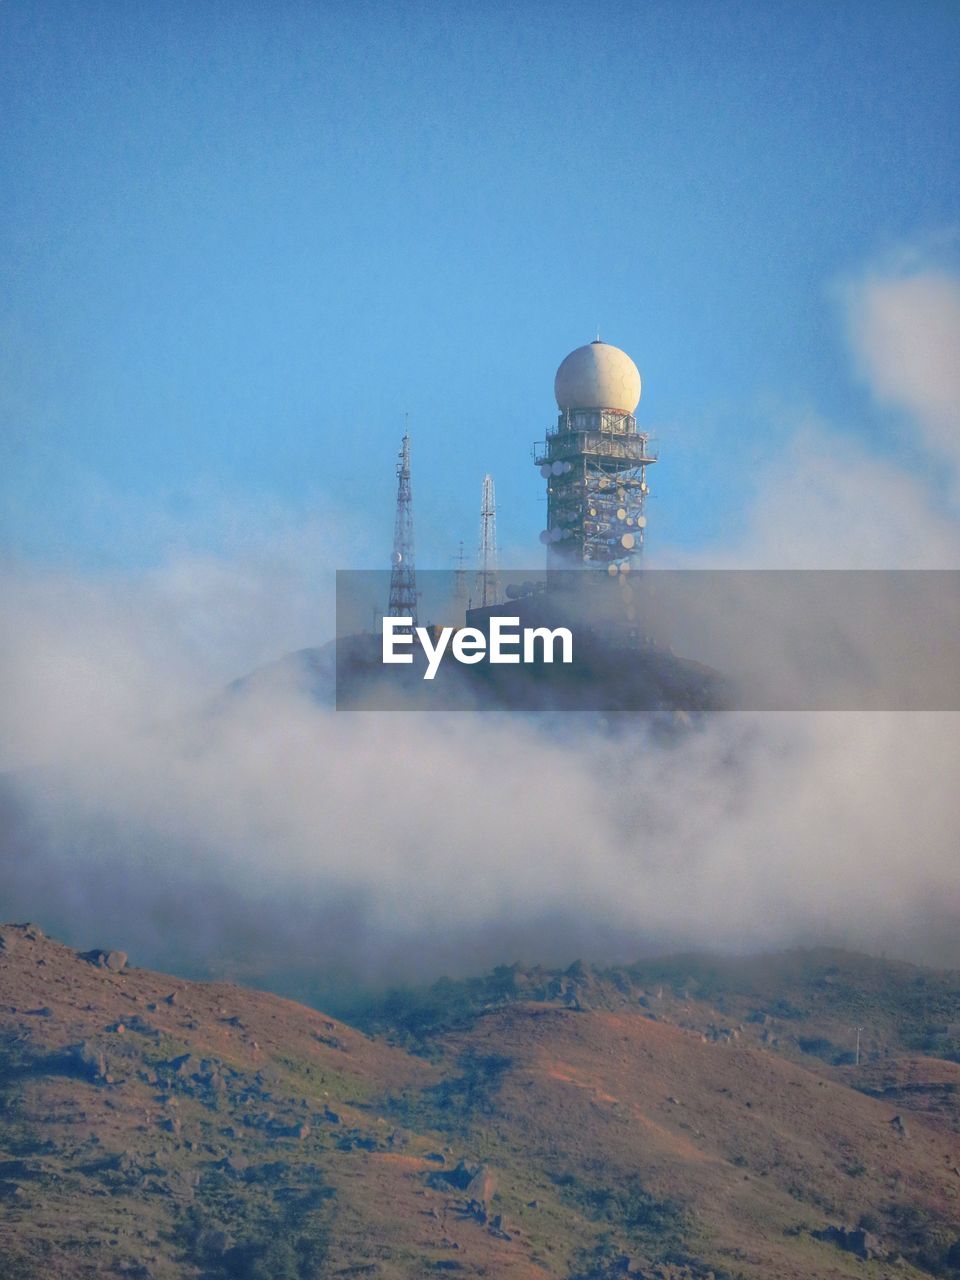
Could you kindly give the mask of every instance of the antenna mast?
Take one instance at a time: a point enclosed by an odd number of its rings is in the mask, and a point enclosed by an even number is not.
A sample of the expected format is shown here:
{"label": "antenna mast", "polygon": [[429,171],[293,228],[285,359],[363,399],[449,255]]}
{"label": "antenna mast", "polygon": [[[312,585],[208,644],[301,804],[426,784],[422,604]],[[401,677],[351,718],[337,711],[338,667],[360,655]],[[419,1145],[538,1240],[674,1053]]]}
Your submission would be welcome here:
{"label": "antenna mast", "polygon": [[410,456],[410,439],[405,430],[397,466],[398,485],[389,598],[387,616],[412,617],[412,625],[417,626],[417,596],[414,557],[414,540]]}
{"label": "antenna mast", "polygon": [[454,571],[454,602],[457,609],[464,614],[467,607],[467,572],[465,568],[466,560],[463,541],[460,541],[457,555],[455,559],[456,567]]}
{"label": "antenna mast", "polygon": [[494,483],[491,474],[486,474],[483,481],[481,511],[481,526],[476,587],[479,608],[500,603],[500,585],[498,569],[498,554],[496,534],[496,508]]}

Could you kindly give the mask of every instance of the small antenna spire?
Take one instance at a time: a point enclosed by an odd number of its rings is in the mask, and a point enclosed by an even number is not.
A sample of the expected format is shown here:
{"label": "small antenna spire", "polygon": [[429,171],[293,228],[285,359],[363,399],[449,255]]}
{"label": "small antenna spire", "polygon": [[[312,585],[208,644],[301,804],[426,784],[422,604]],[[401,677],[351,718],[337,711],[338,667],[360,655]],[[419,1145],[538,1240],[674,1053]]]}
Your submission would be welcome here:
{"label": "small antenna spire", "polygon": [[454,575],[453,605],[458,623],[462,622],[465,617],[466,610],[469,606],[467,580],[466,559],[463,540],[460,540],[458,548],[458,553],[452,558],[455,564]]}

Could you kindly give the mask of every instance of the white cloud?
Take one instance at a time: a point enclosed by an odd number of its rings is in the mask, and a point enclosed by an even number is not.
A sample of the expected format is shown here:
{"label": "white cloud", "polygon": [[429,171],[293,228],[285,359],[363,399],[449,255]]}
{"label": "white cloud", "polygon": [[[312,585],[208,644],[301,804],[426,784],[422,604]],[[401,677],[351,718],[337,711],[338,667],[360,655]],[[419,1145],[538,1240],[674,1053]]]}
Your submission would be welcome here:
{"label": "white cloud", "polygon": [[960,524],[942,509],[925,483],[907,468],[868,452],[854,435],[831,429],[828,423],[809,415],[797,424],[786,448],[759,477],[756,495],[746,517],[744,532],[735,539],[677,557],[669,554],[656,557],[664,563],[692,563],[699,567],[810,569],[960,569]]}
{"label": "white cloud", "polygon": [[849,289],[847,298],[849,334],[863,372],[878,400],[902,410],[909,418],[904,443],[916,444],[943,459],[954,470],[954,484],[960,483],[960,280],[948,272],[930,269],[916,269],[906,274],[885,275],[873,273]]}
{"label": "white cloud", "polygon": [[657,564],[725,567],[831,569],[960,569],[960,524],[947,496],[931,487],[926,459],[932,458],[945,468],[952,497],[960,502],[960,280],[948,271],[924,266],[918,252],[903,252],[889,269],[873,269],[842,284],[839,293],[852,359],[878,403],[900,410],[902,441],[899,457],[891,461],[889,449],[870,448],[871,423],[832,424],[812,411],[794,417],[778,435],[789,442],[755,479],[755,494],[738,537],[679,555],[654,543]]}

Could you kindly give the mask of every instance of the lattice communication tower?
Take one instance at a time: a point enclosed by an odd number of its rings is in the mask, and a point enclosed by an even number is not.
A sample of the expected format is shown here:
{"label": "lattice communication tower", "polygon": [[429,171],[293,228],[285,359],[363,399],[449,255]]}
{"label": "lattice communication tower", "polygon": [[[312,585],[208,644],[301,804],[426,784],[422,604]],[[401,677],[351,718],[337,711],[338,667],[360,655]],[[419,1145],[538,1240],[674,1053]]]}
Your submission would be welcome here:
{"label": "lattice communication tower", "polygon": [[502,598],[499,571],[496,529],[496,507],[494,482],[490,474],[485,474],[482,488],[480,533],[474,607],[483,607],[500,603]]}
{"label": "lattice communication tower", "polygon": [[417,626],[417,597],[414,546],[414,538],[409,436],[406,432],[402,439],[402,444],[397,466],[398,483],[389,598],[387,615],[397,617],[411,617],[413,626]]}

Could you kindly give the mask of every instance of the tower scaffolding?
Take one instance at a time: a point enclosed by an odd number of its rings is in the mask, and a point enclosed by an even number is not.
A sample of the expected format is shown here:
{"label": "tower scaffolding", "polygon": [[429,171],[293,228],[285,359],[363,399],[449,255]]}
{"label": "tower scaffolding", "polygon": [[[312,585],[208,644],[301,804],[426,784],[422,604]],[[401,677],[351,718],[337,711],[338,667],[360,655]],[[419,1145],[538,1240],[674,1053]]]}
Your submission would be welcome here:
{"label": "tower scaffolding", "polygon": [[534,459],[547,483],[548,509],[547,526],[539,536],[548,549],[548,569],[589,567],[615,574],[637,566],[643,552],[646,524],[645,504],[649,491],[647,468],[657,461],[657,450],[648,433],[640,430],[633,412],[640,395],[640,377],[626,353],[598,341],[569,355],[557,374],[558,416],[545,441],[535,447]]}

